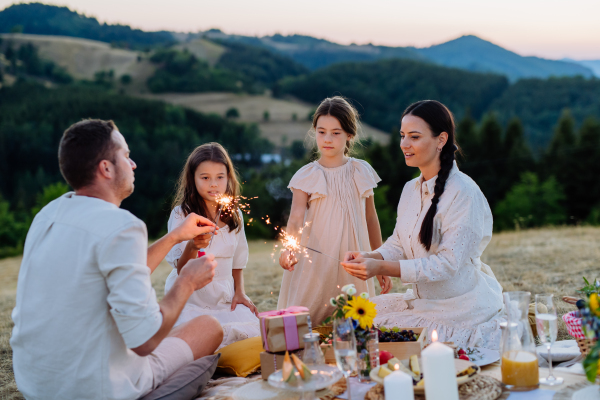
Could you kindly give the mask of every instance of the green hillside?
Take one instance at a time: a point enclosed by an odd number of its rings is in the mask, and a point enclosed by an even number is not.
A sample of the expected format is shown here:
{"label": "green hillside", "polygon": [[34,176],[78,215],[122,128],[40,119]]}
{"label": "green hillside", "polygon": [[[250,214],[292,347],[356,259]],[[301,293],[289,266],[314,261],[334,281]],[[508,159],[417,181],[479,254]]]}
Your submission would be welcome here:
{"label": "green hillside", "polygon": [[491,102],[501,95],[509,84],[507,79],[500,75],[476,73],[409,60],[382,60],[377,62],[363,63],[348,63],[338,64],[316,71],[309,75],[284,81],[281,85],[282,93],[293,95],[307,102],[316,103],[326,97],[340,94],[354,100],[366,122],[378,128],[388,132],[394,127],[399,127],[401,112],[412,102],[424,99],[436,99],[448,105],[460,117],[468,111],[478,119],[487,109]]}
{"label": "green hillside", "polygon": [[120,47],[145,48],[159,45],[163,45],[175,42],[173,35],[169,32],[147,32],[124,25],[116,25],[100,24],[96,18],[85,16],[70,10],[66,7],[60,7],[36,3],[22,3],[9,6],[0,12],[0,33],[19,33],[78,37],[111,43]]}
{"label": "green hillside", "polygon": [[512,85],[497,99],[490,105],[489,109],[497,112],[501,120],[505,123],[513,117],[518,117],[523,121],[527,137],[534,148],[544,148],[550,141],[552,130],[564,109],[569,109],[575,120],[580,124],[586,118],[591,116],[600,118],[600,78],[587,79],[580,77],[564,77],[562,78],[538,79],[527,79],[521,80]]}
{"label": "green hillside", "polygon": [[186,158],[193,148],[208,141],[219,141],[233,154],[250,154],[249,160],[238,162],[238,169],[260,164],[260,154],[271,152],[272,146],[268,140],[260,138],[256,126],[230,122],[219,116],[202,114],[189,109],[170,105],[162,102],[131,98],[95,87],[65,86],[50,90],[34,84],[21,83],[9,88],[0,88],[0,192],[2,197],[10,202],[17,213],[27,212],[35,203],[37,193],[50,184],[63,181],[58,168],[57,157],[58,143],[65,128],[83,118],[113,119],[127,140],[132,151],[132,157],[138,165],[136,172],[136,189],[134,195],[123,203],[123,207],[131,211],[147,223],[150,234],[154,236],[166,228],[166,223],[169,213],[169,199],[173,192],[174,184]]}
{"label": "green hillside", "polygon": [[243,43],[268,49],[289,57],[311,70],[322,68],[336,63],[349,62],[371,61],[382,59],[400,58],[404,59],[427,60],[411,48],[364,45],[342,45],[325,40],[301,35],[293,35],[287,36],[277,35],[259,38],[235,35],[226,35],[219,31],[206,32],[205,36],[234,43]]}

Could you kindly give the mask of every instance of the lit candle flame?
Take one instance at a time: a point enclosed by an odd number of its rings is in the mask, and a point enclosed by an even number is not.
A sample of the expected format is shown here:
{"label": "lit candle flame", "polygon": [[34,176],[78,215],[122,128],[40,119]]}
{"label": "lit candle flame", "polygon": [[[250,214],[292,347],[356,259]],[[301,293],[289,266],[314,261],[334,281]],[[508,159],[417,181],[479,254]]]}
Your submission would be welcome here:
{"label": "lit candle flame", "polygon": [[395,366],[395,370],[399,370],[399,364],[395,364],[394,368]]}
{"label": "lit candle flame", "polygon": [[438,340],[438,334],[436,330],[433,330],[431,336],[432,343],[437,342]]}

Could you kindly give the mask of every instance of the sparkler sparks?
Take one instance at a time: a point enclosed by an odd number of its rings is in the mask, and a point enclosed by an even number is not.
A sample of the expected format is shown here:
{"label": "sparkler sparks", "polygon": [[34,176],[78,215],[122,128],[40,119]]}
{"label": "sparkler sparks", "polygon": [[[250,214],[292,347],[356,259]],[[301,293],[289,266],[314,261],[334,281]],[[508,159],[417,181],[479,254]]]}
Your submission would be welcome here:
{"label": "sparkler sparks", "polygon": [[[283,248],[290,251],[294,253],[303,253],[307,258],[308,256],[306,249],[323,255],[339,262],[343,262],[338,259],[328,255],[322,252],[301,244],[299,242],[294,236],[289,234],[283,230],[281,230],[281,234],[280,238]],[[312,264],[312,259],[308,261]]]}

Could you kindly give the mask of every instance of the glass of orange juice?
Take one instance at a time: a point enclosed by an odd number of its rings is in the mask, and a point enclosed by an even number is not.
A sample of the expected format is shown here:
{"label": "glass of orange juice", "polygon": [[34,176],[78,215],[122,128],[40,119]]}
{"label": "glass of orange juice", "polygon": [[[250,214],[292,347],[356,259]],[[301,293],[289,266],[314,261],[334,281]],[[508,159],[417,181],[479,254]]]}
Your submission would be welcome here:
{"label": "glass of orange juice", "polygon": [[531,296],[529,292],[507,292],[503,294],[504,298],[507,316],[507,324],[502,339],[502,359],[501,363],[502,381],[511,391],[526,391],[535,389],[539,387],[539,369],[534,340],[533,335],[528,319],[529,304]]}

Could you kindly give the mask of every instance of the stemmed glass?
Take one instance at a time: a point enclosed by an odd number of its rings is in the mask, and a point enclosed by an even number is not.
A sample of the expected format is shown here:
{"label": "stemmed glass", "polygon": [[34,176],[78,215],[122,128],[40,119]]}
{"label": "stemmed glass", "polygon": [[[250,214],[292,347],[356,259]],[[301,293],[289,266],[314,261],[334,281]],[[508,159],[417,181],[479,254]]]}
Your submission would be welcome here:
{"label": "stemmed glass", "polygon": [[535,299],[535,310],[537,331],[541,342],[546,345],[548,353],[549,373],[547,378],[540,378],[540,384],[550,386],[559,385],[563,383],[563,378],[553,376],[553,369],[551,353],[551,347],[554,343],[557,337],[557,312],[553,300],[553,294],[536,294]]}
{"label": "stemmed glass", "polygon": [[351,319],[335,319],[333,325],[333,345],[337,366],[345,376],[347,384],[348,400],[351,400],[351,390],[349,375],[356,369],[357,357],[356,342],[354,328]]}

